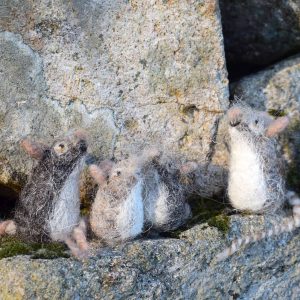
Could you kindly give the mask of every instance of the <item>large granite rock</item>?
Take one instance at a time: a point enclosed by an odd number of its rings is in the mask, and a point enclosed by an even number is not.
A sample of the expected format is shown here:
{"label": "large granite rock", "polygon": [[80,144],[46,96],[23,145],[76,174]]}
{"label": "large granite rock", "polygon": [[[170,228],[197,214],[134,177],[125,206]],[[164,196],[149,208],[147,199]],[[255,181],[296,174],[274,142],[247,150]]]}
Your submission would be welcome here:
{"label": "large granite rock", "polygon": [[291,121],[289,127],[280,139],[286,160],[289,166],[288,177],[288,182],[290,186],[300,192],[300,176],[299,172],[300,168],[300,88],[299,84],[300,72],[300,56],[296,56],[281,62],[268,69],[244,78],[237,82],[231,85],[231,90],[233,94],[260,110],[265,110],[274,115],[289,114]]}
{"label": "large granite rock", "polygon": [[100,249],[94,243],[94,250],[96,254],[83,263],[74,259],[36,260],[24,256],[2,259],[0,263],[0,294],[2,299],[183,299],[297,299],[300,292],[300,263],[297,257],[300,249],[300,239],[299,234],[283,234],[276,238],[270,238],[241,249],[230,258],[220,263],[215,262],[215,256],[225,245],[225,235],[227,240],[252,232],[251,227],[257,231],[269,229],[273,225],[281,221],[287,212],[271,217],[257,216],[231,216],[230,221],[231,228],[228,236],[205,223],[183,232],[178,239],[137,240],[114,250]]}
{"label": "large granite rock", "polygon": [[254,71],[255,69],[267,66],[283,58],[300,51],[300,2],[296,0],[220,0],[221,11],[227,62],[229,70],[232,75],[237,76],[244,72]]}
{"label": "large granite rock", "polygon": [[1,143],[0,152],[0,183],[15,187],[22,184],[31,164],[19,149],[18,142],[21,137],[28,134],[47,141],[53,136],[75,126],[87,128],[91,135],[91,152],[97,155],[120,158],[148,144],[179,154],[181,160],[194,159],[208,167],[213,153],[213,142],[219,119],[228,105],[228,84],[224,58],[222,34],[218,4],[216,0],[204,1],[130,1],[120,0],[50,1],[46,0],[32,1],[10,1],[2,0],[0,8],[0,14],[4,16],[0,22],[0,99],[1,103],[0,128]]}

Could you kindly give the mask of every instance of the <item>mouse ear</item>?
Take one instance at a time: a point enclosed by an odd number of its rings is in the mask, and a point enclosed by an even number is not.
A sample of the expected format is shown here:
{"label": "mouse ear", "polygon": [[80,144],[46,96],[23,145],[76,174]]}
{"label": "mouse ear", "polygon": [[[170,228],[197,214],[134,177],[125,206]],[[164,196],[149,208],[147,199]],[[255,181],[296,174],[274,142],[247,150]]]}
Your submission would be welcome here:
{"label": "mouse ear", "polygon": [[44,144],[32,141],[30,139],[26,138],[22,140],[21,140],[20,144],[23,149],[33,158],[38,159],[42,159],[44,152],[47,148]]}
{"label": "mouse ear", "polygon": [[234,106],[230,108],[227,112],[227,116],[230,121],[234,120],[238,118],[242,115],[242,111],[241,108],[237,106]]}
{"label": "mouse ear", "polygon": [[280,117],[270,123],[266,130],[266,136],[269,137],[273,137],[278,134],[282,132],[288,125],[290,120],[289,119],[287,116],[283,116],[285,117]]}
{"label": "mouse ear", "polygon": [[188,162],[187,162],[181,165],[180,169],[179,170],[181,174],[186,175],[187,175],[193,172],[198,168],[198,164],[196,162],[190,161]]}
{"label": "mouse ear", "polygon": [[99,165],[99,167],[105,174],[109,174],[110,173],[112,169],[115,164],[112,160],[107,159],[102,161],[101,161]]}
{"label": "mouse ear", "polygon": [[101,168],[94,164],[91,164],[89,167],[89,171],[91,176],[93,177],[97,184],[102,185],[106,180],[106,175],[104,171]]}

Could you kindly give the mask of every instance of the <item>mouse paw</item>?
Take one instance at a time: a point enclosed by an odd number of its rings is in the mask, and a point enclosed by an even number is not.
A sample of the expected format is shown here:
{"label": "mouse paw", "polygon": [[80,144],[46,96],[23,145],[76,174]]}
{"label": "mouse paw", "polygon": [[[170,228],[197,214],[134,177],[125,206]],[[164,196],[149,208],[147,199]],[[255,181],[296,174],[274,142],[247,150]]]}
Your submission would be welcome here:
{"label": "mouse paw", "polygon": [[187,162],[181,166],[180,171],[183,174],[188,174],[193,172],[198,168],[198,164],[196,162],[190,161],[188,162]]}
{"label": "mouse paw", "polygon": [[89,249],[85,250],[81,250],[78,248],[76,252],[77,253],[73,253],[72,251],[73,256],[77,259],[81,261],[85,261],[89,259],[92,255],[92,254]]}

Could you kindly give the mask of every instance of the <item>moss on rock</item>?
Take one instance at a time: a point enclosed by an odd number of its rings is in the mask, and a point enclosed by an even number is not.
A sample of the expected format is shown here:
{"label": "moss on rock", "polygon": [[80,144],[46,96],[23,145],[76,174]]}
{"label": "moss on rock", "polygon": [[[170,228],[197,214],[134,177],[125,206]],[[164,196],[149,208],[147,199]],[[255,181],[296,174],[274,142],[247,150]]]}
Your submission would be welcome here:
{"label": "moss on rock", "polygon": [[230,219],[227,215],[223,214],[221,214],[216,216],[215,216],[209,219],[208,221],[208,225],[213,226],[217,228],[224,233],[227,233],[230,227]]}
{"label": "moss on rock", "polygon": [[289,128],[289,132],[286,135],[284,139],[285,153],[286,151],[290,161],[287,174],[287,183],[289,188],[294,190],[299,193],[300,191],[300,147],[300,121],[298,120],[293,122]]}
{"label": "moss on rock", "polygon": [[284,110],[278,109],[269,109],[268,112],[271,116],[275,117],[279,117],[286,116],[287,114]]}
{"label": "moss on rock", "polygon": [[182,227],[172,232],[167,234],[168,237],[176,238],[180,238],[182,232],[191,228],[195,225],[206,222],[210,222],[209,225],[214,226],[226,233],[229,228],[229,217],[224,213],[224,209],[227,208],[225,204],[219,201],[213,199],[209,199],[197,196],[193,196],[188,201],[191,207],[192,212],[192,216],[188,223]]}
{"label": "moss on rock", "polygon": [[192,217],[188,224],[189,228],[198,223],[200,223],[205,222],[214,217],[221,214],[224,210],[226,206],[225,205],[225,204],[221,202],[214,199],[209,199],[201,197],[192,197],[189,201],[192,211]]}
{"label": "moss on rock", "polygon": [[64,244],[56,242],[46,244],[36,243],[27,243],[18,239],[14,237],[9,237],[5,236],[0,239],[0,259],[8,257],[11,257],[19,255],[30,255],[33,260],[38,258],[45,259],[52,259],[60,257],[69,257],[68,253],[66,252],[67,248]]}

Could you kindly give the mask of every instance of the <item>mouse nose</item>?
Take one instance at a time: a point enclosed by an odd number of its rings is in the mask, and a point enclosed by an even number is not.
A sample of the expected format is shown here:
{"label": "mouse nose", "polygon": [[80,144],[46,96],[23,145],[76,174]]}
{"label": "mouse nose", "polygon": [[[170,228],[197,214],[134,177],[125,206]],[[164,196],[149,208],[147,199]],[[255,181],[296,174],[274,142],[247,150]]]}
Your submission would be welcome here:
{"label": "mouse nose", "polygon": [[73,136],[78,139],[81,140],[87,140],[88,136],[88,135],[86,131],[87,130],[81,129],[77,129],[73,132]]}
{"label": "mouse nose", "polygon": [[230,122],[230,126],[234,127],[238,126],[241,122],[240,120],[234,120]]}
{"label": "mouse nose", "polygon": [[233,106],[233,107],[229,109],[227,113],[228,119],[230,126],[235,127],[239,125],[241,123],[242,115],[243,114],[240,108],[238,107]]}
{"label": "mouse nose", "polygon": [[86,141],[81,139],[78,143],[80,151],[82,152],[86,152],[87,150],[87,145]]}

